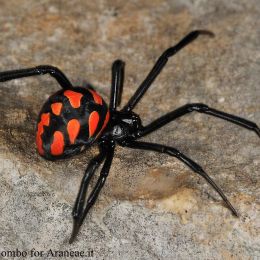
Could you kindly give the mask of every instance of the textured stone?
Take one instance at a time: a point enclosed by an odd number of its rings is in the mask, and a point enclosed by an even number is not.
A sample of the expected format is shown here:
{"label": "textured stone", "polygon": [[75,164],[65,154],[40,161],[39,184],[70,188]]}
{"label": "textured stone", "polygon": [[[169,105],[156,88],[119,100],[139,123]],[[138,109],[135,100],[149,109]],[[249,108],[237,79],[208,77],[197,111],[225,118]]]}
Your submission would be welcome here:
{"label": "textured stone", "polygon": [[[1,83],[0,94],[0,211],[0,250],[47,250],[51,248],[58,250],[93,250],[96,259],[260,259],[260,238],[259,139],[254,133],[224,121],[201,114],[192,114],[179,119],[144,139],[174,146],[198,162],[221,187],[240,213],[240,218],[234,218],[214,191],[202,180],[176,159],[150,152],[136,151],[118,147],[109,178],[98,201],[86,220],[76,241],[73,245],[68,244],[72,224],[71,211],[84,170],[89,160],[98,151],[95,147],[71,159],[55,162],[44,161],[35,151],[35,121],[42,104],[50,94],[59,88],[54,80],[47,76],[43,76]],[[0,18],[0,71],[28,67],[40,64],[49,64],[60,67],[75,85],[79,85],[85,82],[92,82],[108,102],[110,92],[111,62],[119,57],[126,62],[126,71],[123,104],[129,99],[163,50],[174,44],[192,29],[202,28],[212,30],[216,35],[215,39],[201,37],[169,61],[166,67],[136,109],[146,123],[188,102],[202,102],[221,110],[242,116],[260,124],[260,95],[260,46],[260,2],[256,0],[224,1],[178,1],[56,1],[1,1]]]}

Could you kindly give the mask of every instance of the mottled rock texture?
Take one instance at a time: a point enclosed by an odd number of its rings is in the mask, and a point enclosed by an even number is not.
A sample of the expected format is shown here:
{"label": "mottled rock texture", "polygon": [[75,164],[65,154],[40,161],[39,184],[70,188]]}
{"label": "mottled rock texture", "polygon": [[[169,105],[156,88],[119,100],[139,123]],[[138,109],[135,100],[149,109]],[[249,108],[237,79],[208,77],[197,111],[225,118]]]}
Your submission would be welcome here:
{"label": "mottled rock texture", "polygon": [[[47,76],[12,81],[0,84],[0,250],[49,250],[94,250],[94,259],[260,259],[259,168],[260,142],[256,134],[224,121],[201,114],[189,114],[144,139],[176,147],[199,163],[223,189],[240,214],[240,218],[234,218],[219,197],[205,182],[176,159],[150,152],[136,151],[118,147],[109,178],[98,201],[86,220],[76,241],[73,245],[68,244],[72,224],[71,211],[84,170],[89,160],[98,151],[95,147],[71,159],[55,162],[44,161],[35,151],[35,129],[37,115],[45,99],[59,87],[53,79]],[[90,81],[108,102],[110,92],[111,62],[119,57],[126,62],[126,72],[123,104],[129,99],[163,50],[174,44],[191,30],[199,28],[212,30],[216,35],[215,39],[201,37],[173,58],[148,92],[136,109],[146,123],[159,116],[189,102],[202,102],[221,110],[240,115],[260,124],[260,109],[259,105],[260,91],[260,0],[212,1],[207,0],[131,1],[57,1],[10,0],[0,2],[0,71],[34,66],[40,64],[52,64],[62,69],[75,85]]]}

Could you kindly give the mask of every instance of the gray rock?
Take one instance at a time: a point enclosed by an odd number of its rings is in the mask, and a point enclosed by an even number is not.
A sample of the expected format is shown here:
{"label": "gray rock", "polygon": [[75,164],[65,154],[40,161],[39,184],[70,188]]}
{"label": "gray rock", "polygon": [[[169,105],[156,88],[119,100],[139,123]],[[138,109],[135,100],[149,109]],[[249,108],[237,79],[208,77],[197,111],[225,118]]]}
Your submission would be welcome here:
{"label": "gray rock", "polygon": [[[224,121],[201,114],[192,114],[179,119],[145,139],[174,146],[198,162],[221,187],[240,213],[240,218],[234,218],[216,193],[202,180],[176,159],[150,152],[136,151],[118,147],[109,178],[98,201],[86,220],[75,243],[68,245],[72,224],[71,211],[84,170],[91,157],[98,151],[95,147],[71,159],[55,162],[44,161],[35,151],[35,128],[37,115],[43,103],[49,95],[60,87],[48,75],[1,83],[0,94],[0,211],[0,252],[18,249],[29,253],[34,248],[45,252],[44,260],[48,250],[83,250],[87,254],[94,250],[94,259],[260,259],[260,237],[259,140],[254,133]],[[129,99],[163,50],[174,44],[190,31],[199,28],[212,30],[216,35],[214,40],[202,36],[169,61],[166,68],[153,85],[136,109],[146,123],[188,102],[202,102],[218,109],[245,117],[259,124],[260,120],[260,66],[259,62],[260,54],[260,2],[256,0],[224,1],[179,1],[68,1],[9,1],[1,2],[0,17],[1,30],[0,53],[0,71],[28,67],[40,64],[49,64],[60,67],[74,84],[78,85],[90,81],[108,102],[110,91],[110,68],[113,60],[120,58],[126,62],[126,72],[123,104]]]}

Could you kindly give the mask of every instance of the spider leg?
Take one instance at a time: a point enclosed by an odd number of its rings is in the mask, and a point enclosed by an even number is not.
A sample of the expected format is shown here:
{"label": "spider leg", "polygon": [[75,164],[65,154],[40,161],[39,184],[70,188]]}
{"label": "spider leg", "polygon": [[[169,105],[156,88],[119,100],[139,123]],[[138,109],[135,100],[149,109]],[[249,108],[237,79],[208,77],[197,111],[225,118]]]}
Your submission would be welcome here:
{"label": "spider leg", "polygon": [[110,107],[111,111],[115,111],[117,106],[119,106],[121,102],[122,90],[123,90],[124,74],[124,62],[120,60],[117,60],[113,62],[112,69],[112,81],[111,88],[110,103]]}
{"label": "spider leg", "polygon": [[80,217],[83,211],[84,204],[87,191],[90,181],[94,174],[97,168],[98,168],[105,158],[106,154],[105,150],[101,149],[100,153],[90,161],[81,182],[81,185],[78,193],[77,198],[75,202],[73,210],[72,215],[76,223]]}
{"label": "spider leg", "polygon": [[250,121],[240,117],[220,111],[213,108],[211,108],[204,104],[200,103],[195,103],[191,104],[188,104],[181,107],[157,119],[151,123],[140,130],[139,131],[136,135],[138,138],[146,135],[158,129],[177,118],[194,111],[207,114],[216,117],[223,119],[235,124],[253,131],[260,137],[260,130],[256,123]]}
{"label": "spider leg", "polygon": [[209,176],[202,168],[202,167],[192,160],[176,149],[172,147],[167,146],[153,143],[142,142],[138,142],[134,141],[126,144],[124,145],[130,148],[148,150],[167,154],[171,156],[175,157],[181,161],[185,164],[196,173],[203,177],[215,190],[222,198],[225,203],[230,210],[231,210],[234,215],[238,217],[238,213],[228,200],[221,189],[218,186]]}
{"label": "spider leg", "polygon": [[0,82],[26,77],[32,76],[39,75],[49,74],[50,76],[54,77],[63,89],[69,89],[73,87],[69,80],[68,79],[64,74],[64,73],[57,68],[52,66],[46,65],[41,65],[36,67],[32,68],[23,69],[0,72]]}
{"label": "spider leg", "polygon": [[[89,168],[91,167],[91,173],[89,173],[89,177],[84,177],[82,181],[82,185],[84,186],[80,191],[74,208],[73,213],[75,213],[78,215],[73,215],[74,219],[73,224],[73,228],[71,236],[69,243],[72,243],[76,237],[83,222],[86,216],[91,208],[95,203],[101,190],[104,185],[110,169],[112,162],[114,154],[114,148],[115,148],[114,144],[111,144],[108,148],[105,153],[105,157],[106,157],[104,164],[101,170],[100,175],[95,186],[94,187],[87,200],[85,208],[83,210],[88,185],[91,177],[93,176],[94,172],[102,162],[104,158],[101,156],[97,163],[92,164],[92,167],[89,165],[88,169]],[[95,164],[96,166],[93,165]]]}
{"label": "spider leg", "polygon": [[122,111],[126,112],[127,111],[131,111],[136,105],[148,89],[159,74],[166,64],[169,58],[185,47],[187,45],[193,41],[200,35],[207,35],[213,37],[215,36],[212,32],[204,30],[196,30],[191,32],[187,35],[178,43],[175,46],[171,47],[164,51],[155,64],[145,79],[138,88],[134,94],[122,110]]}

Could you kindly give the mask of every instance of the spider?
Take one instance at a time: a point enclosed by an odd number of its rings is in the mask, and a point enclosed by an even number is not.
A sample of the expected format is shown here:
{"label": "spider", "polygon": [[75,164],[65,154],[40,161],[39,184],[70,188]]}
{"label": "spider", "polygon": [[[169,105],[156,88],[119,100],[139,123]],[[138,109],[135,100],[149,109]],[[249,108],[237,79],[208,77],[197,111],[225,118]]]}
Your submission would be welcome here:
{"label": "spider", "polygon": [[[137,140],[157,130],[172,121],[184,115],[195,111],[223,119],[253,131],[260,137],[260,129],[256,124],[243,118],[220,111],[201,103],[187,104],[172,111],[144,126],[139,116],[132,111],[167,63],[168,59],[194,40],[200,35],[215,36],[212,32],[205,30],[195,30],[186,35],[180,42],[164,51],[139,87],[127,103],[121,110],[117,109],[121,102],[124,77],[124,62],[120,60],[114,61],[112,65],[112,83],[109,107],[100,95],[91,87],[74,87],[65,75],[58,68],[47,65],[42,65],[32,68],[0,72],[0,82],[30,76],[48,74],[56,79],[62,89],[48,98],[40,112],[37,123],[36,143],[39,154],[46,159],[51,160],[63,159],[79,153],[95,143],[99,146],[99,153],[89,163],[85,171],[73,209],[73,226],[69,244],[74,241],[87,214],[96,201],[106,181],[112,162],[116,145],[137,149],[153,151],[166,154],[175,157],[188,166],[191,170],[204,178],[222,198],[226,205],[237,218],[238,213],[218,186],[198,164],[176,149],[165,145]],[[99,177],[88,197],[87,192],[90,181],[98,167],[103,164]]]}

